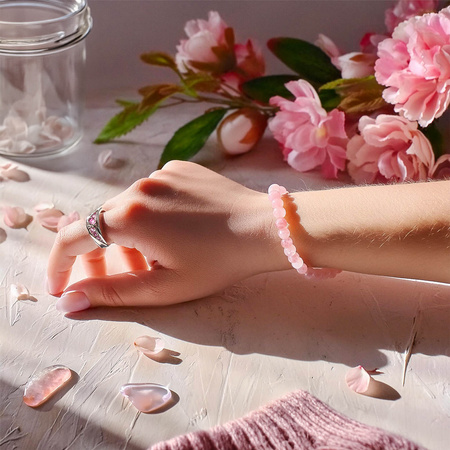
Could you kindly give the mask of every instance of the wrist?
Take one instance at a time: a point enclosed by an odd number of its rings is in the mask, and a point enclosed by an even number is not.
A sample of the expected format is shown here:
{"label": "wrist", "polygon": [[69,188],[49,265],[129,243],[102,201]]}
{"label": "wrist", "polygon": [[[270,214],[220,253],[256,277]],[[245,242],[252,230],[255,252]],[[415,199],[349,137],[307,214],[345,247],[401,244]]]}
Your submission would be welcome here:
{"label": "wrist", "polygon": [[280,240],[278,236],[272,209],[266,193],[258,192],[247,188],[247,192],[238,199],[233,208],[229,223],[230,227],[235,234],[239,236],[239,249],[237,257],[241,259],[241,267],[245,264],[246,269],[250,269],[251,275],[267,272],[285,270],[291,267],[280,245]]}

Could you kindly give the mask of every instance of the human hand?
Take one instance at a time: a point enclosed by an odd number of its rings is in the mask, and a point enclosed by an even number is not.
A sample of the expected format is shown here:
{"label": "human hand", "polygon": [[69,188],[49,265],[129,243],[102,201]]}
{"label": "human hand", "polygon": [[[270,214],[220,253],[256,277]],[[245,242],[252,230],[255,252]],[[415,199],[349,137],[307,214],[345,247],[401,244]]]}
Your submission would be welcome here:
{"label": "human hand", "polygon": [[[73,312],[96,306],[131,306],[162,305],[191,300],[212,294],[240,280],[259,273],[286,267],[286,262],[272,225],[273,220],[270,206],[266,195],[249,189],[199,165],[187,162],[172,161],[145,179],[139,180],[122,193],[103,204],[102,231],[107,242],[119,245],[119,253],[130,271],[107,276],[108,249],[99,249],[87,232],[84,221],[78,221],[62,229],[57,236],[49,258],[47,275],[49,293],[61,295],[56,307],[63,312]],[[67,287],[74,262],[79,255],[88,277]]]}

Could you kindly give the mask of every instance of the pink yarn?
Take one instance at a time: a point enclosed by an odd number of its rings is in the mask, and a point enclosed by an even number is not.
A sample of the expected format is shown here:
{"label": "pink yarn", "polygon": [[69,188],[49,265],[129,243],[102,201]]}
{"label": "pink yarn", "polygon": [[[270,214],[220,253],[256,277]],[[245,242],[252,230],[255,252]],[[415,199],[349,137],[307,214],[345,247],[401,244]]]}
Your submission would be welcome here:
{"label": "pink yarn", "polygon": [[273,208],[273,214],[276,219],[275,225],[276,224],[281,242],[284,252],[292,266],[299,274],[306,275],[307,277],[326,278],[331,278],[336,276],[341,271],[333,269],[315,269],[307,266],[303,259],[299,255],[293,241],[290,236],[289,224],[285,218],[286,213],[282,196],[288,194],[286,188],[277,184],[272,184],[268,190],[268,195]]}
{"label": "pink yarn", "polygon": [[315,397],[304,391],[297,391],[244,417],[213,428],[209,430],[192,432],[155,445],[150,450],[245,450],[288,449],[303,450],[336,449],[359,450],[424,450],[422,447],[404,438],[361,423],[343,416]]}

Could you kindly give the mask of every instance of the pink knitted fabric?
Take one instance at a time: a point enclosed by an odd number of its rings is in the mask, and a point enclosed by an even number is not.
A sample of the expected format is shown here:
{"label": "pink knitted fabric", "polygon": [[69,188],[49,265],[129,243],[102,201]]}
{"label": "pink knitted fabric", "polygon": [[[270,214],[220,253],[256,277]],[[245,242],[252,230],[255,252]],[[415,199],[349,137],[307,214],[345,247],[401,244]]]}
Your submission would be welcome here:
{"label": "pink knitted fabric", "polygon": [[298,449],[307,450],[311,449],[392,450],[396,449],[423,450],[423,448],[401,437],[350,419],[340,414],[315,397],[304,391],[298,391],[287,396],[244,417],[213,428],[207,431],[199,431],[180,436],[153,446],[150,450],[231,450]]}

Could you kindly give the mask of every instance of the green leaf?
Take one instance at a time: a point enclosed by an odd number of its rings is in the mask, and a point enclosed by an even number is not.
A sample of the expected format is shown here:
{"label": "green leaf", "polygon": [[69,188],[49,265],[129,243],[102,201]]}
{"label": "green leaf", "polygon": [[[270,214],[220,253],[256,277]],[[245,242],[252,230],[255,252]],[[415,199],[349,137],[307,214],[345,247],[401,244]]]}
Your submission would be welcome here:
{"label": "green leaf", "polygon": [[177,130],[166,146],[160,159],[158,167],[160,168],[167,162],[174,159],[183,160],[188,160],[196,154],[205,144],[209,137],[216,128],[228,110],[224,108],[220,108],[211,110],[193,120]]}
{"label": "green leaf", "polygon": [[185,90],[186,95],[192,95],[195,91],[202,92],[207,92],[209,93],[217,91],[221,84],[220,79],[211,75],[207,73],[201,73],[190,72],[183,76],[183,83],[184,81],[186,92]]}
{"label": "green leaf", "polygon": [[378,84],[374,76],[373,75],[362,78],[342,79],[338,79],[321,86],[319,90],[320,96],[328,92],[328,96],[335,99],[340,98],[337,107],[347,113],[366,113],[378,110],[387,105],[382,96],[384,87]]}
{"label": "green leaf", "polygon": [[99,144],[107,142],[115,138],[125,135],[141,124],[146,120],[157,110],[157,106],[149,108],[142,109],[140,103],[132,103],[124,108],[121,112],[113,117],[106,125],[95,140],[94,143]]}
{"label": "green leaf", "polygon": [[339,70],[332,64],[329,56],[318,47],[306,41],[293,38],[285,38],[282,37],[270,39],[267,44],[269,49],[273,52],[275,56],[290,68],[300,75],[300,78],[307,80],[316,87],[341,77]]}
{"label": "green leaf", "polygon": [[420,128],[420,129],[430,142],[432,146],[436,159],[445,153],[444,148],[444,139],[441,131],[439,125],[439,118],[431,123],[428,127],[424,128]]}
{"label": "green leaf", "polygon": [[139,104],[139,102],[127,100],[121,99],[116,99],[115,102],[120,106],[124,107],[124,108],[128,106],[137,105]]}
{"label": "green leaf", "polygon": [[145,53],[140,56],[141,60],[146,63],[152,65],[164,67],[168,67],[176,71],[177,71],[177,67],[174,58],[170,55],[163,52],[148,52],[150,53]]}
{"label": "green leaf", "polygon": [[140,106],[141,110],[154,107],[158,107],[162,102],[176,93],[183,92],[183,88],[175,84],[159,84],[149,86],[139,89],[139,93],[143,96]]}
{"label": "green leaf", "polygon": [[320,90],[329,90],[333,89],[336,90],[343,89],[347,90],[351,89],[355,87],[362,87],[368,89],[372,89],[376,87],[377,89],[384,88],[378,84],[374,75],[370,75],[362,78],[339,78],[325,84],[320,87]]}
{"label": "green leaf", "polygon": [[266,76],[250,80],[242,84],[242,90],[247,96],[255,100],[268,104],[271,97],[276,96],[280,96],[289,99],[294,99],[293,95],[285,86],[286,82],[298,80],[298,76],[294,75],[273,75],[271,76]]}
{"label": "green leaf", "polygon": [[330,111],[338,107],[341,101],[341,97],[333,90],[325,90],[317,92],[320,99],[322,106],[326,111]]}

